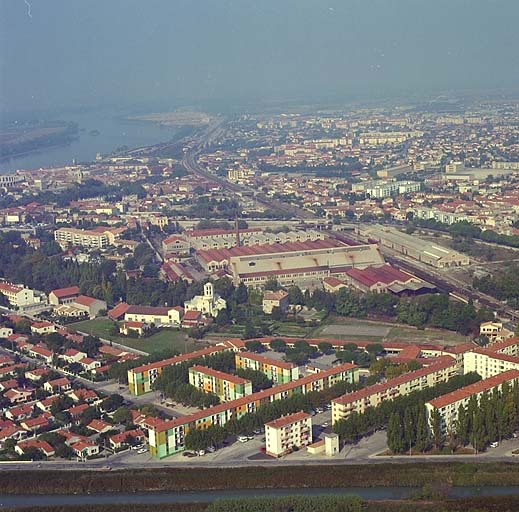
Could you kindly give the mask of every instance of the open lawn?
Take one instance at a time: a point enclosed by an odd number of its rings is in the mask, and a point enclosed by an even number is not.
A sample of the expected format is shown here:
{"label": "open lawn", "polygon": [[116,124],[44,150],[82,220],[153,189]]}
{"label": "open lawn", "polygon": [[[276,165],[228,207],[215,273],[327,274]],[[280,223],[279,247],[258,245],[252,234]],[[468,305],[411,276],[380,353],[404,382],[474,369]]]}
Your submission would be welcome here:
{"label": "open lawn", "polygon": [[151,336],[146,338],[130,338],[122,336],[113,336],[109,334],[113,323],[109,318],[98,318],[97,319],[79,322],[69,325],[74,329],[94,335],[104,339],[107,339],[122,345],[149,353],[160,352],[167,350],[176,350],[183,353],[192,351],[199,348],[184,332],[173,329],[163,329]]}
{"label": "open lawn", "polygon": [[454,345],[468,341],[469,338],[452,331],[437,329],[429,329],[421,330],[408,326],[396,325],[391,323],[341,317],[330,317],[327,321],[317,328],[311,333],[311,337],[317,338],[321,337],[326,338],[332,338],[347,339],[353,341],[373,341],[377,342],[386,341],[394,341],[414,343],[433,343],[445,345]]}

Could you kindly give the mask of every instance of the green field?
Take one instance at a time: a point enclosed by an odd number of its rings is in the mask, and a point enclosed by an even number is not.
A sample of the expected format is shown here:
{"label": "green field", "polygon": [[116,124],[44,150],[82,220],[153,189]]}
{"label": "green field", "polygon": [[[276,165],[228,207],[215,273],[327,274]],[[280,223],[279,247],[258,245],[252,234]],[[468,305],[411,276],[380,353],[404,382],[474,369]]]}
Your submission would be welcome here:
{"label": "green field", "polygon": [[109,334],[113,323],[109,318],[99,318],[92,320],[78,322],[70,325],[73,329],[103,338],[128,347],[150,353],[161,352],[167,350],[176,350],[180,352],[189,352],[200,348],[182,331],[171,329],[163,329],[157,333],[147,338],[130,338],[122,336],[113,336]]}

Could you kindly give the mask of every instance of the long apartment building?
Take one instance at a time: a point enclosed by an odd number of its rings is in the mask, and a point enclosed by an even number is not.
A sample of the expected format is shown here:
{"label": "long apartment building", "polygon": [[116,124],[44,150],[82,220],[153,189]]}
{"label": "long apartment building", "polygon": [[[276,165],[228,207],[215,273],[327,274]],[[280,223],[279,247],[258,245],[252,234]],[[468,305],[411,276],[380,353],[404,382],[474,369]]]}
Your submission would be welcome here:
{"label": "long apartment building", "polygon": [[238,376],[215,370],[211,368],[200,365],[195,365],[189,368],[189,383],[200,390],[208,393],[212,393],[218,396],[222,402],[234,400],[252,394],[252,382]]}
{"label": "long apartment building", "polygon": [[265,424],[266,449],[266,453],[274,457],[279,457],[291,452],[294,447],[299,448],[312,444],[312,425],[311,414],[301,411],[296,413],[285,416],[269,422]]}
{"label": "long apartment building", "polygon": [[353,383],[358,381],[358,369],[354,364],[346,363],[316,374],[309,375],[297,380],[269,388],[239,399],[223,403],[190,415],[184,416],[167,421],[158,420],[153,422],[149,425],[149,443],[151,455],[157,458],[163,458],[184,450],[184,438],[188,431],[195,429],[204,429],[214,425],[224,426],[231,419],[238,419],[248,413],[254,413],[260,406],[276,400],[286,399],[295,394],[306,394],[313,391],[321,391],[343,381]]}
{"label": "long apartment building", "polygon": [[98,249],[106,248],[109,244],[109,236],[105,233],[92,230],[85,230],[74,228],[60,228],[54,232],[55,241],[62,247],[73,246],[79,246]]}
{"label": "long apartment building", "polygon": [[506,371],[459,389],[425,403],[428,422],[430,426],[432,416],[435,411],[439,411],[442,421],[442,429],[444,433],[448,432],[457,419],[460,406],[466,407],[470,399],[475,396],[478,401],[483,393],[490,392],[496,389],[500,390],[505,382],[511,385],[519,381],[519,369],[515,369]]}
{"label": "long apartment building", "polygon": [[263,356],[263,355],[250,352],[236,352],[235,357],[236,369],[250,369],[262,372],[275,384],[281,384],[293,381],[299,378],[299,367],[293,363],[277,360]]}
{"label": "long apartment building", "polygon": [[484,379],[491,377],[510,370],[519,369],[519,357],[485,348],[478,348],[470,352],[464,353],[464,373],[472,372],[476,372]]}
{"label": "long apartment building", "polygon": [[218,353],[223,351],[230,350],[227,345],[224,344],[206,348],[197,351],[191,352],[163,360],[139,366],[132,369],[128,370],[128,382],[129,390],[132,395],[138,396],[148,392],[152,391],[153,384],[162,372],[164,368],[194,359]]}
{"label": "long apartment building", "polygon": [[21,307],[33,304],[40,300],[35,298],[33,290],[31,289],[5,282],[0,282],[0,294],[4,295],[7,299],[10,305],[17,307]]}
{"label": "long apartment building", "polygon": [[332,400],[332,423],[346,418],[354,412],[361,414],[369,407],[376,407],[386,400],[392,400],[400,396],[404,396],[414,391],[422,390],[448,380],[459,373],[458,365],[453,357],[443,356],[430,366],[419,369],[362,389],[353,393],[349,393]]}

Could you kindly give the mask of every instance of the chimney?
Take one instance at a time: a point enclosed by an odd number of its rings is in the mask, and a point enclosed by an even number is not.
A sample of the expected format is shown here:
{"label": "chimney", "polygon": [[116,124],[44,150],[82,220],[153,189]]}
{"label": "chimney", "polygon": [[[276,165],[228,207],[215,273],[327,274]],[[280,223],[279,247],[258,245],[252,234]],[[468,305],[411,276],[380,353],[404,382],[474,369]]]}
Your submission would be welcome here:
{"label": "chimney", "polygon": [[236,214],[235,222],[236,240],[236,246],[239,247],[241,246],[240,236],[239,227],[238,217]]}

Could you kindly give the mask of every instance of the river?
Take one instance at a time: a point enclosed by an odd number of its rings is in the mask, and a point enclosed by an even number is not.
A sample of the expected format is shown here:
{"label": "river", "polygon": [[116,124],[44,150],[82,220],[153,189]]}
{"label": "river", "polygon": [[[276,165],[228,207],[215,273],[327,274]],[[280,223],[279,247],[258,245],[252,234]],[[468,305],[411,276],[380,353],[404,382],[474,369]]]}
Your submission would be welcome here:
{"label": "river", "polygon": [[[6,160],[0,160],[0,174],[13,172],[19,169],[35,169],[43,167],[71,164],[74,159],[78,162],[94,161],[97,153],[107,154],[122,146],[133,148],[165,142],[173,138],[177,130],[173,128],[166,128],[154,123],[129,121],[124,118],[132,113],[125,111],[108,111],[73,112],[62,112],[54,117],[54,119],[77,123],[80,130],[78,134],[79,139],[70,144],[51,148],[43,148],[42,150]],[[99,135],[90,135],[92,130],[97,130]]]}
{"label": "river", "polygon": [[[339,489],[335,488],[315,489],[285,489],[229,490],[178,492],[120,493],[68,495],[0,495],[0,508],[9,507],[15,507],[79,505],[116,504],[149,504],[172,503],[209,503],[219,499],[237,499],[258,497],[309,496],[342,495],[355,495],[366,500],[397,500],[410,498],[420,488],[395,487],[381,487],[367,488],[355,487]],[[449,489],[449,497],[454,498],[485,496],[494,496],[515,495],[519,494],[519,486],[483,487],[454,487]]]}

